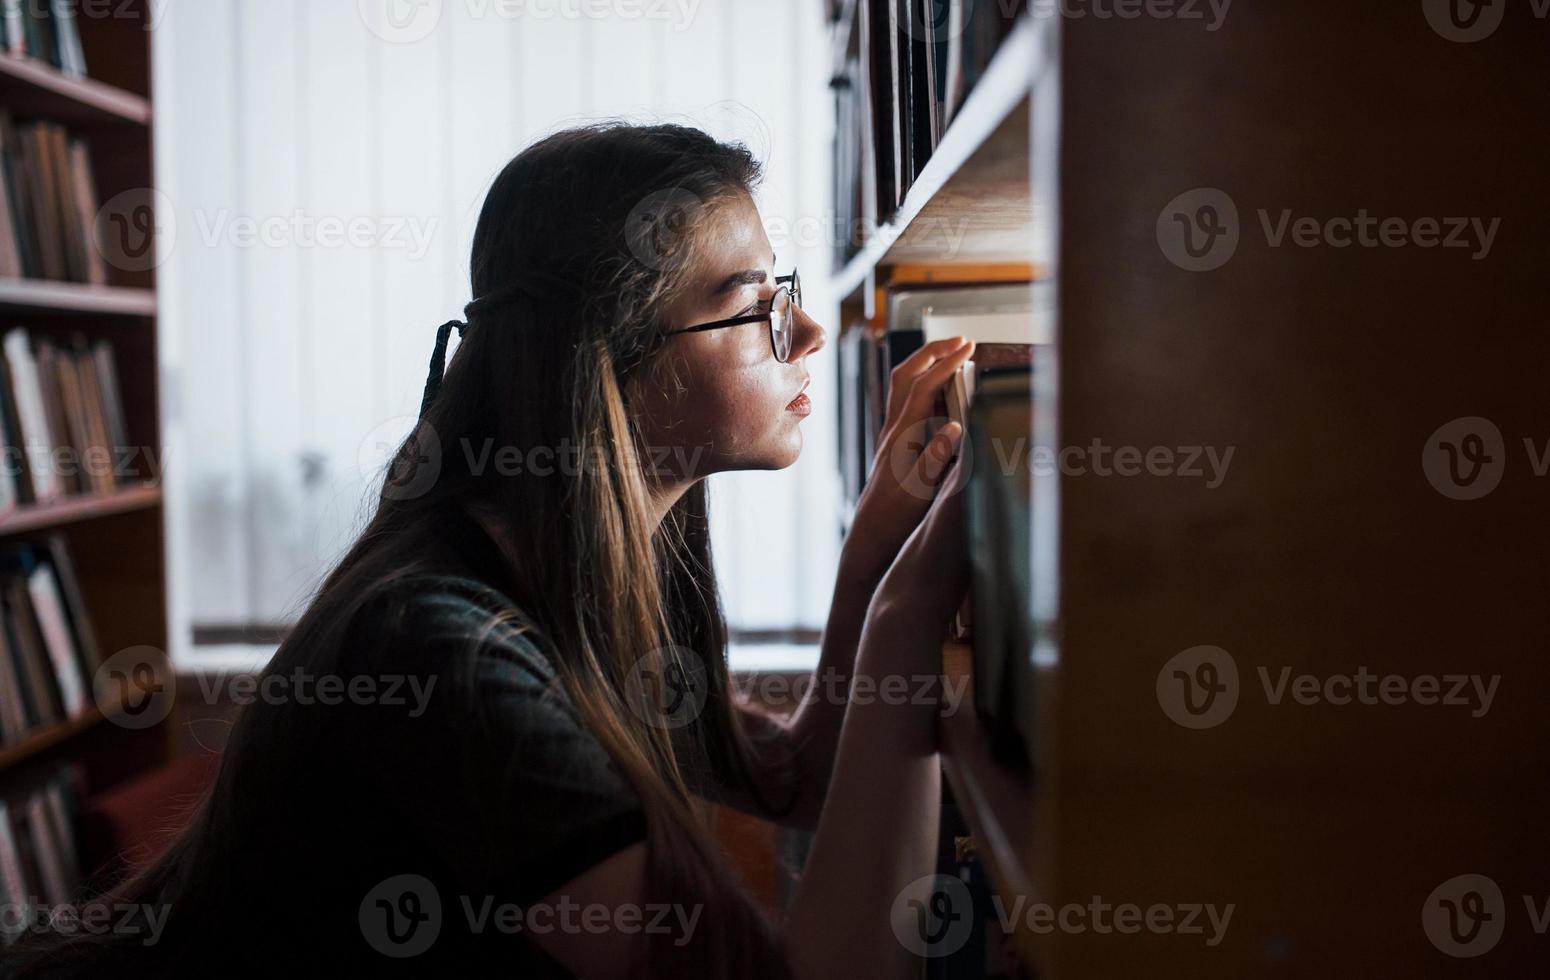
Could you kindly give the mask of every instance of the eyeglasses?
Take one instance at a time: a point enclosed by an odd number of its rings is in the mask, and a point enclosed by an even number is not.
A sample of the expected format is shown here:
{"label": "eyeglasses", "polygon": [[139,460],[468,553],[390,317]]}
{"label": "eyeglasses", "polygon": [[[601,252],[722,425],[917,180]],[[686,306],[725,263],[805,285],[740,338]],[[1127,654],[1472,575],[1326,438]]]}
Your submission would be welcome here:
{"label": "eyeglasses", "polygon": [[801,288],[798,273],[794,270],[790,276],[783,276],[775,278],[776,292],[771,298],[768,311],[729,318],[688,327],[668,332],[667,336],[691,332],[699,332],[754,323],[768,323],[772,351],[777,361],[785,363],[791,354],[794,334],[794,311],[802,308]]}

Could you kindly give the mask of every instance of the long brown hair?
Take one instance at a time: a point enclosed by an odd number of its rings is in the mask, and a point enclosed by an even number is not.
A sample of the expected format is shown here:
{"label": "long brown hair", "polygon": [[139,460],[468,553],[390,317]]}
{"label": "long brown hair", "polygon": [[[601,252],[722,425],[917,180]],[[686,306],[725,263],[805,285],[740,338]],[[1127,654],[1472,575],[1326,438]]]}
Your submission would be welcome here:
{"label": "long brown hair", "polygon": [[[472,245],[471,280],[474,297],[469,327],[416,429],[395,456],[372,520],[320,589],[265,673],[337,665],[345,624],[375,588],[419,570],[453,508],[481,508],[503,516],[510,580],[499,584],[527,616],[577,712],[635,789],[647,816],[647,901],[703,907],[702,924],[690,943],[653,940],[644,969],[652,976],[781,976],[786,972],[774,928],[743,893],[722,859],[689,792],[712,774],[745,779],[753,746],[737,720],[725,660],[726,628],[713,571],[704,480],[696,481],[657,527],[648,502],[655,473],[628,405],[631,385],[654,382],[666,312],[681,294],[697,259],[694,230],[710,211],[755,185],[760,168],[747,149],[685,127],[601,124],[557,132],[528,147],[505,167],[488,192]],[[243,710],[231,734],[214,788],[164,856],[121,888],[118,897],[169,903],[168,931],[220,923],[222,852],[239,845],[246,797],[285,791],[284,754],[274,748],[296,738],[283,717],[256,704]],[[679,729],[655,724],[628,703],[630,674],[642,657],[686,657],[689,650],[710,693],[696,723]],[[497,475],[493,468],[470,465],[484,447],[553,447],[579,463],[550,474]]]}

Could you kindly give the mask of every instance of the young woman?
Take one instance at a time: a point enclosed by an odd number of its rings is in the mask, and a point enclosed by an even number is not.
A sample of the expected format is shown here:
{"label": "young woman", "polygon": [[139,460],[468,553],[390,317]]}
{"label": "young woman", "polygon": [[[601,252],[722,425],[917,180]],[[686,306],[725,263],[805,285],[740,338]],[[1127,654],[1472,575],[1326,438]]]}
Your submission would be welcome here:
{"label": "young woman", "polygon": [[[709,548],[705,477],[720,470],[785,468],[799,456],[808,360],[826,335],[800,308],[799,280],[780,271],[750,196],[759,168],[747,150],[677,126],[603,125],[560,132],[524,150],[493,183],[473,241],[470,321],[442,326],[419,428],[397,455],[375,515],[267,668],[266,676],[342,678],[343,697],[254,702],[235,723],[213,789],[167,854],[105,901],[143,907],[139,928],[37,948],[27,968],[43,975],[337,974],[882,977],[910,975],[912,959],[890,926],[896,900],[933,867],[939,787],[933,700],[844,697],[852,677],[935,677],[944,630],[966,578],[957,494],[941,493],[960,432],[951,425],[926,447],[913,443],[940,387],[972,349],[966,343],[932,343],[895,369],[880,454],[843,552],[813,697],[778,722],[738,704],[728,684],[723,621]],[[705,825],[698,796],[816,830],[808,864],[784,921],[771,922],[740,889]],[[464,336],[442,379],[446,343],[453,328]]]}

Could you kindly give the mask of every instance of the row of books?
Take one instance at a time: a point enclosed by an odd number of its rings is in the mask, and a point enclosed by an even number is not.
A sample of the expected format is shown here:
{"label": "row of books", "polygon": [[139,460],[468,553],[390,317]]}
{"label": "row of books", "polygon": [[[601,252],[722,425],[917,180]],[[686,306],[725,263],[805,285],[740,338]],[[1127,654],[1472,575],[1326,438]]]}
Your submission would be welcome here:
{"label": "row of books", "polygon": [[1032,619],[1029,544],[1032,479],[1032,387],[1035,349],[1052,341],[1036,311],[1035,285],[1029,283],[890,287],[886,294],[881,331],[861,322],[843,333],[840,345],[840,464],[849,512],[876,468],[896,464],[878,455],[892,369],[926,343],[962,335],[976,342],[975,353],[945,385],[925,430],[913,436],[923,443],[947,420],[957,421],[964,429],[965,513],[973,584],[951,631],[956,640],[973,641],[976,708],[993,733],[993,743],[1007,758],[1021,757],[1030,709]]}
{"label": "row of books", "polygon": [[94,677],[101,664],[100,650],[64,538],[56,535],[41,542],[11,546],[0,552],[0,747],[25,739],[32,732],[79,717],[93,705]]}
{"label": "row of books", "polygon": [[0,513],[21,504],[47,503],[68,495],[111,492],[135,477],[122,463],[129,448],[127,420],[111,342],[77,335],[64,339],[30,333],[26,328],[13,328],[0,341],[0,436],[4,445],[4,465],[0,472]]}
{"label": "row of books", "polygon": [[75,830],[75,819],[81,794],[81,775],[75,767],[61,767],[48,777],[0,801],[0,905],[9,913],[0,918],[0,943],[10,945],[26,932],[35,917],[44,914],[38,905],[64,906],[76,900],[82,881]]}
{"label": "row of books", "polygon": [[[837,217],[844,229],[870,228],[887,221],[900,205],[935,150],[954,117],[1026,7],[1026,0],[856,0],[852,14],[842,12],[835,30],[855,40],[845,50],[831,83],[836,99],[835,194]],[[841,265],[864,244],[855,234],[841,236],[837,258]]]}
{"label": "row of books", "polygon": [[70,135],[61,124],[44,121],[17,124],[6,112],[0,111],[0,167],[4,193],[0,195],[0,277],[22,277],[101,284],[108,283],[108,265],[93,236],[100,204],[95,187],[89,147],[83,139]]}
{"label": "row of books", "polygon": [[86,74],[86,63],[74,7],[77,0],[3,0],[0,5],[3,15],[4,45],[7,54],[39,58],[68,74],[80,76]]}

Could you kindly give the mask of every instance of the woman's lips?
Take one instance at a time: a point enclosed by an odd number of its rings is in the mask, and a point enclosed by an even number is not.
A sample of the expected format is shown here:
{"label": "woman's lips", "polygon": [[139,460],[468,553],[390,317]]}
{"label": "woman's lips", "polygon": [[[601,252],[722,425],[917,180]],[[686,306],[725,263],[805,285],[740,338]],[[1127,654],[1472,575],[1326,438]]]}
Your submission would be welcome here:
{"label": "woman's lips", "polygon": [[786,406],[786,410],[801,416],[805,416],[811,413],[811,403],[805,393],[806,389],[810,383],[810,376],[804,382],[797,396]]}

